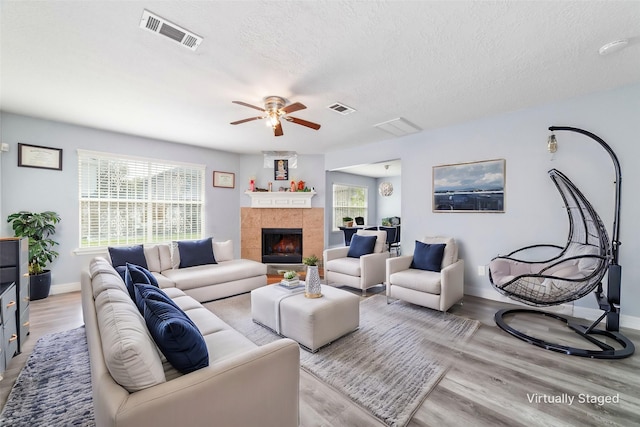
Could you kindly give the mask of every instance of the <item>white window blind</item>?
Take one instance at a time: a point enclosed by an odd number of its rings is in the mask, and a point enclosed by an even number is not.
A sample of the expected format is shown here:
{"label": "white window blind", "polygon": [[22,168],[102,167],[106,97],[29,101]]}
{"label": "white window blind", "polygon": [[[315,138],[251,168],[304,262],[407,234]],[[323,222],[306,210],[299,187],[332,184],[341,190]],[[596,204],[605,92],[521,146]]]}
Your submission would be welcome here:
{"label": "white window blind", "polygon": [[80,248],[87,248],[162,242],[177,240],[203,238],[205,165],[175,163],[151,159],[117,156],[112,154],[79,150]]}
{"label": "white window blind", "polygon": [[339,226],[343,225],[343,217],[352,217],[350,218],[360,217],[367,218],[367,188],[363,187],[337,184],[333,184],[333,230],[337,231]]}

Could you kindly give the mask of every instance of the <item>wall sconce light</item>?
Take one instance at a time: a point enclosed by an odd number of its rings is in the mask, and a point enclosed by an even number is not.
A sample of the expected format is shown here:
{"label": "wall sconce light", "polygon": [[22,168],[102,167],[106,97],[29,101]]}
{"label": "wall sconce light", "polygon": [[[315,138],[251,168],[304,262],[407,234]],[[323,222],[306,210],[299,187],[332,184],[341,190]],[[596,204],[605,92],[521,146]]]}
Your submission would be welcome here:
{"label": "wall sconce light", "polygon": [[548,152],[552,154],[557,152],[557,142],[556,138],[554,134],[552,134],[548,137],[547,148]]}

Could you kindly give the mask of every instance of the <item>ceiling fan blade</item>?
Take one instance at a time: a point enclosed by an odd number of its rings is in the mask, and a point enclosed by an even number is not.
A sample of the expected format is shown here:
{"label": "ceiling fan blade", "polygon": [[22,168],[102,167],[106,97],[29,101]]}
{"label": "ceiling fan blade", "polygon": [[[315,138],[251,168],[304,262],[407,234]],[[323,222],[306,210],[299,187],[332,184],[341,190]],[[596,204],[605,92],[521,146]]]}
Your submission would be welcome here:
{"label": "ceiling fan blade", "polygon": [[282,125],[281,127],[281,122],[277,122],[279,123],[275,126],[274,127],[274,136],[282,136],[283,134]]}
{"label": "ceiling fan blade", "polygon": [[256,109],[261,111],[265,111],[263,108],[256,106],[240,101],[232,101],[232,103],[234,103],[245,106],[251,108]]}
{"label": "ceiling fan blade", "polygon": [[312,122],[297,118],[289,116],[288,115],[285,119],[294,123],[308,127],[316,130],[320,129],[321,125]]}
{"label": "ceiling fan blade", "polygon": [[253,117],[232,122],[229,124],[235,125],[240,124],[251,121],[256,120],[262,119],[265,117],[263,116],[259,116],[257,117]]}
{"label": "ceiling fan blade", "polygon": [[306,106],[299,102],[297,102],[280,109],[284,114],[288,114],[292,112],[293,112],[308,108]]}

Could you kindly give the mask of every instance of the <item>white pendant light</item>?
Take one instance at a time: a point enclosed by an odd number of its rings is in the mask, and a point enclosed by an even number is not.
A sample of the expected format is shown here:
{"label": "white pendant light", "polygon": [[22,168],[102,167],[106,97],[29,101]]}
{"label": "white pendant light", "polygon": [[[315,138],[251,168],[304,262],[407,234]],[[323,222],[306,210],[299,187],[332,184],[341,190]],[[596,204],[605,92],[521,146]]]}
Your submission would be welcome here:
{"label": "white pendant light", "polygon": [[[393,185],[388,181],[383,181],[379,186],[379,194],[384,197],[392,196],[393,192]],[[385,165],[385,169],[388,173],[389,166],[390,165]]]}

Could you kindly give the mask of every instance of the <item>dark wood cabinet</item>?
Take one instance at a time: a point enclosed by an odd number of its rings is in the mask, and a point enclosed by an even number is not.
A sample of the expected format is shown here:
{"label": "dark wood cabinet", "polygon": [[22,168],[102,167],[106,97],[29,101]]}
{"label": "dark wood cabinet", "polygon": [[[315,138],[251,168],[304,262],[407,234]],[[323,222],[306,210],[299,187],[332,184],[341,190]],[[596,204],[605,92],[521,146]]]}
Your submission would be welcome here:
{"label": "dark wood cabinet", "polygon": [[22,352],[22,347],[29,334],[29,315],[30,293],[28,266],[28,238],[2,238],[0,241],[0,283],[7,283],[14,282],[17,301],[16,299],[16,319],[18,339],[17,340],[17,346],[18,352]]}
{"label": "dark wood cabinet", "polygon": [[0,380],[2,378],[1,374],[4,372],[9,362],[18,352],[18,338],[17,315],[17,296],[16,287],[14,282],[0,283]]}

